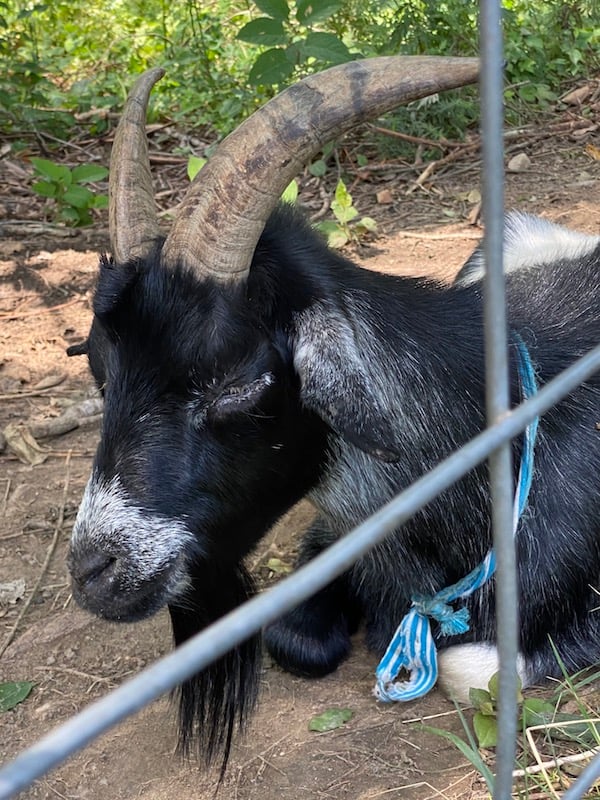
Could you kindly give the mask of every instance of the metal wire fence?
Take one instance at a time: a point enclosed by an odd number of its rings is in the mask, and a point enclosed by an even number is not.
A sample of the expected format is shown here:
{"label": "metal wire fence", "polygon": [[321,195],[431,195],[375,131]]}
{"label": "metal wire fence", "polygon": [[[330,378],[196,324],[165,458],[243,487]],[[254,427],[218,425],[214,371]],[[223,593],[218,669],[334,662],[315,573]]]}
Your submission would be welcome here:
{"label": "metal wire fence", "polygon": [[[517,579],[512,525],[513,489],[510,443],[535,417],[541,415],[600,368],[600,345],[575,363],[520,406],[509,412],[507,336],[502,261],[503,212],[502,69],[502,48],[499,0],[481,0],[482,71],[481,76],[484,192],[483,197],[486,226],[485,312],[488,428],[334,545],[271,589],[257,596],[47,735],[0,770],[0,800],[7,800],[111,727],[165,693],[331,582],[386,536],[483,460],[489,459],[497,572],[498,647],[500,656],[500,684],[497,761],[494,800],[507,800],[511,797],[517,734]],[[596,757],[563,796],[564,800],[581,800],[600,775],[600,756]]]}

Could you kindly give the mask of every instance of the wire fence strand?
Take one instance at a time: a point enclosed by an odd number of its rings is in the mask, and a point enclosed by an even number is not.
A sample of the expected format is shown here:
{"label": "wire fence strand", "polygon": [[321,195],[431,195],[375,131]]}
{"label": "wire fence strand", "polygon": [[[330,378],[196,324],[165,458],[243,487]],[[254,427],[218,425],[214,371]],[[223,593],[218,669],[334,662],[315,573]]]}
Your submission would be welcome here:
{"label": "wire fence strand", "polygon": [[545,386],[531,399],[517,407],[493,427],[488,428],[403,492],[366,521],[308,564],[266,592],[255,597],[92,705],[55,729],[0,770],[0,800],[8,800],[96,737],[171,689],[325,586],[420,509],[489,456],[491,452],[520,433],[533,418],[545,412],[563,397],[600,369],[600,345]]}
{"label": "wire fence strand", "polygon": [[[600,345],[547,384],[533,397],[510,412],[507,333],[502,256],[503,225],[502,38],[499,0],[480,0],[480,27],[483,166],[483,206],[486,225],[485,255],[486,265],[485,287],[486,393],[488,427],[329,549],[272,588],[248,601],[165,657],[59,726],[0,770],[0,800],[9,800],[98,736],[170,690],[322,588],[442,492],[485,459],[489,459],[494,538],[498,569],[496,600],[498,649],[500,656],[500,694],[498,708],[498,747],[494,800],[510,800],[517,733],[517,680],[516,663],[518,643],[517,574],[512,522],[513,492],[510,442],[529,424],[600,369]],[[564,800],[580,800],[600,777],[600,755],[590,763],[563,796]]]}

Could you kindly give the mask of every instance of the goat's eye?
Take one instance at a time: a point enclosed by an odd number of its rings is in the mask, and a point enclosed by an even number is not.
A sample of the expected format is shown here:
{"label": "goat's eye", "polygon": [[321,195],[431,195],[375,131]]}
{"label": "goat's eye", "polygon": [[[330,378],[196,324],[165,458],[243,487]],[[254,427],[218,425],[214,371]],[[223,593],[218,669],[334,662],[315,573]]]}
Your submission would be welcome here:
{"label": "goat's eye", "polygon": [[230,386],[219,395],[207,408],[208,417],[211,421],[218,422],[227,418],[232,414],[248,411],[256,407],[270,387],[275,383],[275,376],[270,372],[266,372],[257,379],[245,384]]}
{"label": "goat's eye", "polygon": [[266,372],[254,381],[227,386],[229,387],[218,389],[218,381],[213,381],[194,391],[194,395],[188,407],[192,424],[196,429],[212,423],[218,424],[236,414],[246,412],[256,407],[263,398],[268,390],[275,382],[275,378],[272,372]]}

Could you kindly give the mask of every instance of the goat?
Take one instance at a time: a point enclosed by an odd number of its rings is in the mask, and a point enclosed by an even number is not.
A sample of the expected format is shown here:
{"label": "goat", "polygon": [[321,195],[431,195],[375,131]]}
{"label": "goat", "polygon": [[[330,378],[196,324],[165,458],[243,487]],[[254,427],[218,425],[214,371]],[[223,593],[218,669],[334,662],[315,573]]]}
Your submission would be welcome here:
{"label": "goat", "polygon": [[[255,590],[243,560],[271,525],[301,497],[310,497],[319,514],[303,541],[298,563],[305,563],[484,428],[484,366],[481,289],[481,251],[476,251],[453,286],[369,272],[328,249],[297,211],[277,203],[281,192],[306,158],[344,128],[406,100],[475,80],[477,67],[473,60],[390,58],[357,62],[311,77],[280,94],[226,139],[191,186],[166,241],[160,234],[153,200],[144,123],[149,94],[162,70],[146,72],[132,89],[116,134],[111,163],[110,208],[111,259],[102,256],[90,333],[83,349],[106,400],[102,436],[73,531],[69,559],[74,598],[83,607],[109,620],[137,621],[168,605],[176,646],[245,599]],[[559,672],[553,646],[569,671],[600,661],[600,613],[594,613],[600,576],[600,501],[599,380],[594,377],[543,417],[536,446],[534,482],[517,537],[521,624],[519,670],[525,686]],[[484,466],[462,478],[338,579],[266,630],[266,645],[282,668],[310,677],[331,673],[348,655],[353,634],[362,623],[369,647],[381,654],[416,593],[432,594],[474,569],[491,546],[490,505]],[[507,289],[510,326],[527,345],[541,386],[600,339],[600,238],[565,233],[536,218],[518,215],[507,220]],[[256,636],[183,685],[180,692],[180,739],[184,750],[197,741],[209,762],[221,753],[225,765],[235,728],[242,725],[255,702],[260,644]],[[465,601],[472,619],[468,636],[435,636],[441,652],[441,672],[457,695],[481,684],[497,669],[493,580]],[[511,402],[521,399],[513,352],[511,356]],[[522,446],[519,438],[512,444],[517,464]]]}

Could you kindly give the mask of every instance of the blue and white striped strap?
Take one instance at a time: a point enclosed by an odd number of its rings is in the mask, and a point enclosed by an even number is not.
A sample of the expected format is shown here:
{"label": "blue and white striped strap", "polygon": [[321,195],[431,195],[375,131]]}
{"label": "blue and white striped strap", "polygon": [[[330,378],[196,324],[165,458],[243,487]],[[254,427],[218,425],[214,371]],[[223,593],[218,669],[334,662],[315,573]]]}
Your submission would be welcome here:
{"label": "blue and white striped strap", "polygon": [[[447,636],[465,633],[469,630],[469,613],[467,607],[453,608],[450,602],[468,597],[491,578],[496,568],[495,554],[491,548],[481,564],[458,582],[440,591],[432,597],[414,596],[410,609],[401,622],[376,670],[375,696],[383,702],[408,701],[423,696],[435,685],[438,676],[437,653],[431,630],[430,619],[436,620],[440,625],[441,633]],[[525,431],[513,513],[513,536],[516,535],[519,520],[526,506],[533,476],[534,448],[539,419],[535,418]],[[535,374],[526,345],[518,334],[513,334],[517,349],[517,361],[523,399],[533,396],[537,390]],[[409,680],[401,681],[395,680],[402,669],[409,673]]]}

